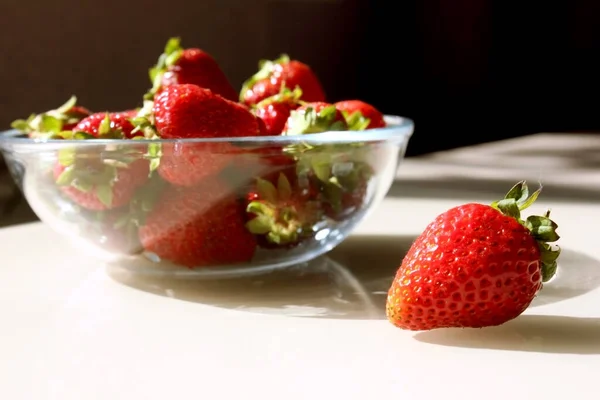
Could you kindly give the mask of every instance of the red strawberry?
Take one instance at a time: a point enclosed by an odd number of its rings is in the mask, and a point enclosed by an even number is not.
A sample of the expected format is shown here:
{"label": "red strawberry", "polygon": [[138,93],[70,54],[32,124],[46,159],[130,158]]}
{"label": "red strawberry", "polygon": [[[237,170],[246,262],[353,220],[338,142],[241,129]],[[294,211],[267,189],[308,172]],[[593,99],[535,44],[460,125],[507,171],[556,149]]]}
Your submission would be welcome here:
{"label": "red strawberry", "polygon": [[127,254],[133,254],[140,253],[143,249],[138,237],[138,228],[145,223],[145,217],[151,211],[167,184],[159,178],[160,177],[155,176],[137,190],[127,206],[116,209],[86,213],[78,213],[85,219],[85,223],[81,224],[81,229],[79,233],[103,249],[114,253]]}
{"label": "red strawberry", "polygon": [[206,89],[189,84],[167,86],[154,98],[153,112],[155,125],[161,138],[169,139],[178,138],[204,138],[227,137],[258,136],[260,132],[260,127],[257,118],[243,105],[228,100]]}
{"label": "red strawberry", "polygon": [[161,154],[158,168],[158,172],[163,179],[175,185],[184,186],[192,186],[205,179],[219,174],[229,165],[234,162],[238,153],[237,149],[228,143],[163,143],[161,147]]}
{"label": "red strawberry", "polygon": [[15,129],[20,130],[26,133],[32,138],[46,138],[59,139],[63,138],[62,131],[71,131],[77,123],[91,114],[89,110],[81,106],[76,105],[76,97],[72,96],[67,102],[56,109],[50,110],[37,115],[35,114],[30,115],[27,120],[16,120],[10,125]]}
{"label": "red strawberry", "polygon": [[191,268],[223,265],[252,261],[256,248],[256,239],[244,226],[244,212],[243,208],[231,191],[219,179],[211,179],[191,188],[172,187],[166,190],[148,215],[144,224],[139,229],[140,240],[146,250],[174,263]]}
{"label": "red strawberry", "polygon": [[254,189],[247,196],[248,204],[247,209],[250,219],[246,225],[249,231],[261,238],[259,242],[263,247],[279,247],[294,246],[314,233],[313,228],[316,223],[320,221],[322,214],[310,188],[307,184],[296,179],[295,170],[293,174],[280,172],[276,180],[271,181],[263,178],[259,178]]}
{"label": "red strawberry", "polygon": [[237,93],[216,61],[209,53],[197,48],[188,48],[184,49],[181,47],[179,38],[171,38],[166,44],[164,52],[159,58],[157,64],[150,71],[150,78],[153,83],[153,87],[146,96],[147,99],[152,99],[157,92],[163,87],[178,84],[192,84],[203,88],[210,89],[212,92],[232,101],[237,101],[238,97]]}
{"label": "red strawberry", "polygon": [[61,190],[74,202],[85,209],[99,211],[117,208],[127,205],[133,197],[136,190],[148,180],[149,162],[141,158],[128,163],[117,160],[109,159],[100,160],[95,153],[91,159],[83,154],[74,153],[70,150],[61,150],[58,161],[54,169],[54,177]]}
{"label": "red strawberry", "polygon": [[302,100],[309,102],[318,102],[325,101],[325,96],[323,88],[319,80],[309,66],[297,60],[291,60],[287,55],[283,55],[273,61],[264,60],[259,63],[259,71],[250,78],[244,82],[240,95],[240,101],[249,105],[254,105],[267,98],[275,95],[279,93],[283,87],[293,90],[297,87],[301,89],[302,93]]}
{"label": "red strawberry", "polygon": [[299,107],[302,91],[299,89],[292,91],[286,88],[276,95],[265,99],[258,103],[254,111],[255,115],[264,123],[265,127],[264,131],[265,135],[279,135],[283,132],[286,122],[290,115],[291,111]]}
{"label": "red strawberry", "polygon": [[361,130],[385,127],[386,125],[383,114],[373,106],[360,100],[346,100],[335,103],[336,108],[343,113],[351,130]]}
{"label": "red strawberry", "polygon": [[342,113],[332,104],[324,102],[312,102],[303,105],[295,110],[291,111],[290,115],[284,127],[283,132],[286,135],[292,135],[316,133],[328,131],[343,131],[348,129],[346,121]]}
{"label": "red strawberry", "polygon": [[135,134],[134,127],[130,120],[135,117],[137,110],[129,110],[122,112],[113,112],[95,113],[82,120],[72,129],[75,134],[80,133],[84,133],[95,138],[111,138],[118,139],[125,138],[130,139],[143,133]]}
{"label": "red strawberry", "polygon": [[[205,138],[247,136],[259,136],[261,129],[257,118],[245,107],[215,94],[209,90],[190,84],[184,85],[172,85],[165,88],[156,96],[153,106],[154,123],[159,136],[166,139],[181,138]],[[234,160],[239,150],[226,141],[217,143],[185,143],[163,144],[158,171],[163,178],[176,185],[191,186],[210,176],[218,174],[230,163]]]}
{"label": "red strawberry", "polygon": [[411,330],[428,330],[447,327],[482,327],[499,325],[520,315],[529,305],[542,286],[556,271],[560,249],[551,247],[548,243],[558,240],[557,225],[550,219],[548,213],[544,216],[529,216],[526,220],[521,219],[520,212],[534,202],[540,192],[539,190],[530,197],[526,183],[520,182],[512,188],[503,200],[487,205],[472,203],[452,208],[438,216],[415,241],[405,257],[389,290],[386,310],[389,321],[399,328]]}

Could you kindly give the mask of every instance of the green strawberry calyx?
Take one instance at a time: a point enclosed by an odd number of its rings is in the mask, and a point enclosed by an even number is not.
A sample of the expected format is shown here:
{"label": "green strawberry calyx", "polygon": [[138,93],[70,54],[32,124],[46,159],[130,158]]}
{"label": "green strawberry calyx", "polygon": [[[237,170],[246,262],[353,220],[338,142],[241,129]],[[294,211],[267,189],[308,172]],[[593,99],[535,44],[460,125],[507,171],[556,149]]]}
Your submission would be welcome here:
{"label": "green strawberry calyx", "polygon": [[346,131],[348,127],[345,121],[337,119],[337,110],[334,104],[317,111],[314,107],[308,107],[301,109],[292,110],[287,123],[287,129],[283,134],[287,136],[297,135],[318,133],[330,131]]}
{"label": "green strawberry calyx", "polygon": [[133,226],[137,228],[145,224],[147,214],[154,209],[154,207],[159,199],[162,192],[167,183],[156,175],[150,178],[147,183],[138,189],[130,201],[126,212],[123,213],[119,218],[115,220],[113,227],[115,229],[122,229],[125,227]]}
{"label": "green strawberry calyx", "polygon": [[32,114],[26,119],[17,119],[11,123],[11,128],[30,134],[35,138],[60,138],[59,135],[65,125],[71,124],[75,124],[88,115],[81,112],[76,108],[77,100],[76,96],[72,96],[62,105],[55,109],[38,114]]}
{"label": "green strawberry calyx", "polygon": [[113,191],[112,187],[118,178],[117,172],[118,168],[122,168],[122,165],[104,165],[98,168],[80,168],[75,161],[74,157],[70,157],[66,152],[59,155],[59,163],[65,167],[56,180],[57,185],[64,187],[69,186],[74,188],[84,193],[88,193],[93,192],[102,203],[108,208],[112,207],[113,199]]}
{"label": "green strawberry calyx", "polygon": [[181,45],[181,39],[178,37],[172,37],[167,42],[163,52],[159,57],[156,64],[149,69],[149,77],[153,87],[144,95],[144,99],[148,100],[152,99],[160,87],[161,87],[162,77],[169,67],[173,66],[181,56],[184,50]]}
{"label": "green strawberry calyx", "polygon": [[360,111],[349,112],[346,110],[342,110],[342,115],[343,113],[345,119],[348,126],[348,130],[359,131],[366,130],[371,122],[370,118],[365,117]]}
{"label": "green strawberry calyx", "polygon": [[[134,118],[130,119],[130,121],[134,127],[132,134],[142,131],[143,135],[139,135],[134,136],[133,140],[149,139],[154,140],[160,139],[160,136],[156,127],[154,124],[154,118],[152,113],[153,101],[149,100],[145,100],[142,108],[138,112]],[[149,160],[150,176],[159,167],[162,154],[161,144],[158,142],[148,144],[147,152],[143,157]]]}
{"label": "green strawberry calyx", "polygon": [[302,105],[305,103],[300,100],[303,93],[300,87],[296,86],[292,91],[284,85],[282,85],[280,92],[272,96],[266,98],[261,101],[254,106],[256,108],[260,108],[265,107],[271,104],[278,103],[283,103],[293,105]]}
{"label": "green strawberry calyx", "polygon": [[135,138],[144,139],[158,139],[159,137],[158,131],[154,124],[154,119],[153,115],[152,110],[154,103],[152,100],[144,100],[143,105],[138,111],[135,117],[129,120],[134,127],[131,133],[132,135],[138,132],[142,132],[143,136],[139,135],[135,135]]}
{"label": "green strawberry calyx", "polygon": [[[93,150],[87,154],[84,149],[78,151],[72,147],[63,148],[58,151],[58,163],[64,168],[60,174],[56,179],[56,185],[63,187],[72,187],[82,192],[87,193],[93,192],[97,197],[107,208],[111,208],[113,203],[113,187],[119,178],[119,171],[130,168],[130,164],[140,158],[135,149],[127,149],[120,151],[111,151],[109,155],[100,156]],[[94,137],[78,137],[78,133],[74,132],[72,137],[83,140],[88,139],[97,139]]]}
{"label": "green strawberry calyx", "polygon": [[491,206],[506,215],[514,218],[526,228],[528,229],[537,242],[540,250],[542,282],[548,282],[555,274],[558,266],[557,261],[561,251],[559,246],[553,246],[549,244],[558,241],[560,237],[556,231],[558,225],[551,219],[549,209],[543,216],[531,215],[522,220],[521,212],[533,204],[541,192],[542,186],[530,195],[526,181],[520,181],[510,189],[503,199],[492,203]]}
{"label": "green strawberry calyx", "polygon": [[258,71],[253,75],[245,81],[243,82],[241,91],[240,92],[240,102],[244,102],[247,92],[252,89],[254,85],[258,82],[269,78],[274,71],[275,67],[280,64],[286,64],[290,62],[290,57],[286,54],[281,54],[277,59],[273,60],[260,60],[258,64]]}
{"label": "green strawberry calyx", "polygon": [[295,199],[293,190],[288,178],[281,172],[276,185],[265,179],[258,178],[256,186],[258,198],[247,205],[246,212],[253,216],[246,224],[246,228],[255,235],[264,235],[269,243],[280,245],[295,244],[312,233],[314,224],[318,221],[319,212],[314,203],[310,201],[300,202]]}

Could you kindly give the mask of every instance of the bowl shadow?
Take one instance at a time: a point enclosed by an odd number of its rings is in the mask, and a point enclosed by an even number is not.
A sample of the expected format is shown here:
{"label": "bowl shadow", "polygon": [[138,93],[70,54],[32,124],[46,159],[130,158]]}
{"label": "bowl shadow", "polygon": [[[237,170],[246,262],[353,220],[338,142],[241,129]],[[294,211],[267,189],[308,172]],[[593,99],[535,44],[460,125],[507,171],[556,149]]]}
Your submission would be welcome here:
{"label": "bowl shadow", "polygon": [[524,314],[513,320],[508,322],[501,326],[481,329],[442,329],[416,333],[413,337],[418,341],[430,344],[455,347],[530,352],[564,354],[578,354],[583,355],[600,354],[600,318],[586,318],[551,315],[534,315]]}
{"label": "bowl shadow", "polygon": [[[373,319],[385,319],[385,304],[388,290],[398,267],[415,238],[414,236],[372,235],[352,235],[326,255],[309,262],[259,275],[244,276],[236,278],[207,280],[192,276],[161,276],[139,273],[113,265],[107,267],[107,272],[112,279],[129,287],[170,298],[241,311],[297,317],[364,320]],[[600,286],[600,262],[586,255],[563,248],[558,273],[554,279],[546,285],[532,304],[531,308],[553,303],[582,295]]]}
{"label": "bowl shadow", "polygon": [[403,257],[414,240],[413,236],[366,236],[357,235],[349,237],[326,255],[305,263],[259,275],[252,275],[226,279],[203,279],[194,277],[156,276],[136,272],[113,265],[106,266],[109,276],[115,281],[136,289],[171,298],[242,311],[300,317],[339,319],[385,319],[385,304],[388,288]]}

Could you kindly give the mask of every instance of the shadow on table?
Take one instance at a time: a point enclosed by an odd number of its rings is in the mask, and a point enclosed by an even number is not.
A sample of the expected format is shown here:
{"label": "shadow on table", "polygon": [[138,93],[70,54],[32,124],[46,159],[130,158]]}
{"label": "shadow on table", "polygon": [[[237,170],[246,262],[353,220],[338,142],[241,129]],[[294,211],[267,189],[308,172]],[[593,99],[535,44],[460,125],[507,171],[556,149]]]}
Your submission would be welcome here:
{"label": "shadow on table", "polygon": [[[464,176],[439,175],[420,180],[405,180],[399,179],[394,182],[388,193],[389,197],[410,198],[458,199],[486,197],[492,199],[500,198],[519,180],[506,178],[498,179],[481,179]],[[576,201],[594,204],[600,203],[600,187],[580,187],[576,188],[553,184],[543,186],[543,193],[540,199],[560,202],[571,201]],[[537,190],[538,186],[537,182],[528,182],[531,191]],[[439,170],[444,170],[442,165]]]}
{"label": "shadow on table", "polygon": [[[167,297],[248,312],[304,317],[339,319],[385,319],[385,305],[387,293],[397,268],[415,238],[408,236],[364,236],[356,235],[347,239],[326,256],[300,266],[277,271],[264,275],[221,280],[203,280],[195,278],[170,278],[134,273],[128,270],[111,268],[108,273],[116,280],[131,287]],[[533,302],[531,308],[579,296],[600,286],[600,262],[580,253],[563,249],[559,271],[555,279],[547,285]]]}
{"label": "shadow on table", "polygon": [[421,342],[445,346],[502,350],[567,354],[600,354],[600,318],[582,318],[565,316],[545,315],[521,315],[520,317],[501,326],[482,329],[442,329],[416,333],[413,338]]}
{"label": "shadow on table", "polygon": [[527,179],[532,189],[537,188],[537,181],[553,181],[544,185],[542,197],[546,200],[557,201],[576,201],[596,203],[600,200],[600,185],[577,186],[576,178],[580,176],[592,181],[598,177],[597,172],[600,167],[600,142],[597,135],[575,135],[552,138],[553,134],[540,134],[525,137],[476,146],[466,149],[455,149],[450,151],[430,154],[413,158],[399,169],[400,175],[389,192],[389,196],[415,198],[456,198],[483,197],[495,199],[505,194],[518,180]]}

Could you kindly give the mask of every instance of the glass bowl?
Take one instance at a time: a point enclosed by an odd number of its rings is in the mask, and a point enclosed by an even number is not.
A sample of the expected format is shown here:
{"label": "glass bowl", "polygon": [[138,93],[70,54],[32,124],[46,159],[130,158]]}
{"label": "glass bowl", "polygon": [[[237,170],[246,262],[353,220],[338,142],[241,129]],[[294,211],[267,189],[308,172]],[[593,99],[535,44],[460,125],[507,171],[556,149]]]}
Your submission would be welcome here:
{"label": "glass bowl", "polygon": [[222,277],[263,272],[309,261],[331,250],[350,234],[388,192],[414,129],[413,120],[396,116],[386,116],[387,127],[362,131],[330,132],[292,136],[158,140],[97,139],[93,140],[48,140],[30,139],[13,130],[0,133],[0,147],[12,176],[36,215],[57,233],[56,240],[70,240],[78,248],[115,266],[139,273]]}

